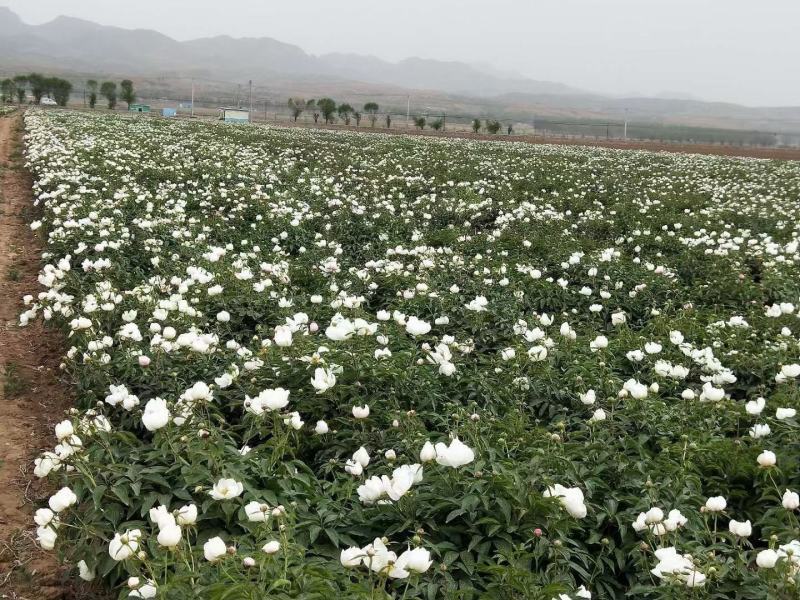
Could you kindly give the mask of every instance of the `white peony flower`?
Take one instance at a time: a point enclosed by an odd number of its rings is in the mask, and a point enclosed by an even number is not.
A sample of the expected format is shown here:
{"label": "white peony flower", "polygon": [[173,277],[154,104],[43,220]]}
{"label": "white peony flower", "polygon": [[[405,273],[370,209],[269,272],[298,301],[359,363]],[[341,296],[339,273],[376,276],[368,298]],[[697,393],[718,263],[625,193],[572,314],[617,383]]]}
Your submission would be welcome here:
{"label": "white peony flower", "polygon": [[334,386],[336,383],[336,377],[332,371],[328,369],[316,368],[314,373],[314,377],[311,380],[311,384],[315,389],[317,394],[323,393]]}
{"label": "white peony flower", "polygon": [[225,542],[218,536],[208,540],[203,547],[204,556],[207,561],[216,562],[226,555],[227,549]]}
{"label": "white peony flower", "polygon": [[463,466],[472,462],[475,456],[473,450],[461,442],[458,438],[454,438],[451,442],[449,446],[443,443],[437,443],[435,446],[436,456],[436,460],[438,464],[449,467],[456,468]]}
{"label": "white peony flower", "polygon": [[576,487],[568,488],[560,484],[550,487],[543,493],[544,497],[549,497],[558,498],[562,505],[573,518],[582,519],[587,516],[587,508],[584,502],[584,495],[581,489]]}
{"label": "white peony flower", "polygon": [[769,468],[775,465],[777,461],[776,456],[774,452],[768,450],[764,450],[757,458],[757,463],[763,468]]}
{"label": "white peony flower", "polygon": [[787,510],[797,510],[800,506],[800,495],[796,492],[787,489],[783,495],[782,500],[782,506]]}
{"label": "white peony flower", "polygon": [[58,513],[73,505],[77,502],[77,497],[73,491],[68,487],[64,487],[49,498],[48,504],[53,512]]}
{"label": "white peony flower", "polygon": [[709,497],[705,504],[705,509],[709,512],[721,512],[725,510],[727,506],[727,503],[725,498],[721,496],[716,496],[714,497]]}
{"label": "white peony flower", "polygon": [[215,484],[209,493],[214,500],[229,500],[237,497],[243,493],[244,489],[243,484],[233,479],[228,479],[222,478]]}
{"label": "white peony flower", "polygon": [[155,431],[164,427],[168,424],[171,417],[166,401],[160,398],[153,398],[146,403],[142,417],[142,421],[145,427],[149,431]]}
{"label": "white peony flower", "polygon": [[368,405],[364,404],[366,405],[360,406],[352,406],[352,414],[354,418],[359,419],[364,419],[368,417],[370,413],[370,409]]}
{"label": "white peony flower", "polygon": [[140,541],[142,533],[138,528],[133,530],[126,530],[124,534],[116,533],[114,537],[109,544],[109,554],[113,560],[121,561],[131,557],[138,551]]}
{"label": "white peony flower", "polygon": [[405,327],[407,332],[414,337],[427,334],[431,329],[431,325],[428,323],[417,318],[417,317],[412,316],[407,319]]}
{"label": "white peony flower", "polygon": [[750,520],[743,522],[732,520],[729,523],[729,528],[730,532],[736,536],[745,538],[749,537],[752,533],[752,528]]}

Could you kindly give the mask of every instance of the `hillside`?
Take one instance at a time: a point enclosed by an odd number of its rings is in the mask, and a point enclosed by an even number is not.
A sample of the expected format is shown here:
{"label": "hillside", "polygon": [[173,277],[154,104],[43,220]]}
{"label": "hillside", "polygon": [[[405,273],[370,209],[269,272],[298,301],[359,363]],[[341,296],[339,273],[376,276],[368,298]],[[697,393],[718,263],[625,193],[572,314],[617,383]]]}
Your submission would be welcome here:
{"label": "hillside", "polygon": [[297,46],[267,37],[253,38],[212,37],[180,42],[153,30],[117,28],[63,16],[41,25],[27,25],[11,10],[0,6],[0,76],[34,69],[61,74],[79,82],[88,77],[131,77],[138,80],[139,89],[167,96],[186,96],[189,77],[216,82],[205,87],[209,92],[232,86],[224,82],[253,80],[258,89],[275,101],[294,94],[316,97],[327,95],[355,102],[370,94],[387,104],[404,105],[406,94],[413,94],[417,107],[434,106],[451,114],[486,115],[527,122],[536,117],[622,121],[626,119],[648,124],[741,129],[800,134],[800,107],[761,108],[683,98],[610,97],[573,88],[561,83],[529,79],[489,67],[411,57],[394,64],[373,56],[337,53],[315,56]]}

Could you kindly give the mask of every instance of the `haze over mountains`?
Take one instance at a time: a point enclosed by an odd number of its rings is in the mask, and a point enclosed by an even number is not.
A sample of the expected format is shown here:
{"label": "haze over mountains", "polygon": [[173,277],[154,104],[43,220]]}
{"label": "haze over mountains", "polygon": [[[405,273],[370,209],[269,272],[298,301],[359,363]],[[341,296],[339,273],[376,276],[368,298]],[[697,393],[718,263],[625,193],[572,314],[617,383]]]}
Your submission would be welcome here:
{"label": "haze over mountains", "polygon": [[413,89],[434,89],[446,92],[486,96],[514,92],[541,94],[581,93],[579,91],[559,83],[504,77],[467,64],[410,58],[398,63],[390,63],[374,57],[349,54],[308,55],[299,47],[269,38],[234,38],[223,36],[180,42],[154,31],[125,29],[100,25],[79,19],[62,16],[42,25],[27,25],[8,8],[0,6],[0,61],[14,63],[44,63],[57,59],[66,67],[77,70],[96,70],[128,72],[134,75],[150,75],[172,71],[190,75],[237,76],[258,79],[276,75],[319,76],[387,84]]}
{"label": "haze over mountains", "polygon": [[417,58],[391,63],[375,57],[351,54],[311,55],[296,46],[270,38],[236,38],[221,36],[180,42],[153,30],[117,28],[63,16],[41,25],[28,25],[8,8],[0,7],[0,72],[6,74],[34,69],[67,75],[127,76],[144,78],[178,76],[237,81],[253,80],[270,86],[279,93],[303,92],[311,86],[334,94],[338,91],[355,88],[398,93],[408,90],[423,90],[426,98],[445,106],[492,106],[504,114],[570,115],[574,118],[629,118],[652,122],[754,129],[773,131],[800,132],[800,107],[774,108],[755,108],[726,103],[699,101],[686,94],[675,93],[679,98],[610,97],[581,90],[556,82],[534,80],[482,66]]}

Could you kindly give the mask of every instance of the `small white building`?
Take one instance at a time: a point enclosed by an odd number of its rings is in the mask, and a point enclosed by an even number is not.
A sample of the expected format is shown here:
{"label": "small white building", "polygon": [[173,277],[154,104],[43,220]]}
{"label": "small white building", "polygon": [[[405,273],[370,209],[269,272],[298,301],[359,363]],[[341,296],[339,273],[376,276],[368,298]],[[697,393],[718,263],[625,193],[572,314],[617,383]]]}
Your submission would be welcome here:
{"label": "small white building", "polygon": [[219,108],[219,119],[227,123],[250,123],[250,118],[249,111],[246,109],[223,107]]}

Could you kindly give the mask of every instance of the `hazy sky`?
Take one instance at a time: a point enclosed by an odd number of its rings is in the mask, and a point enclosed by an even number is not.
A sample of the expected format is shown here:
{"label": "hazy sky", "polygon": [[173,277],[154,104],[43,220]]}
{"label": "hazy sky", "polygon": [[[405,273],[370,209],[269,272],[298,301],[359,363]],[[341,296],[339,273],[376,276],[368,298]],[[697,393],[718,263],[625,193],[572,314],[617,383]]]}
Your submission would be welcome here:
{"label": "hazy sky", "polygon": [[407,0],[393,3],[385,0],[228,0],[137,0],[133,2],[110,2],[106,0],[0,0],[29,23],[42,23],[62,14],[122,27],[155,29],[180,40],[223,34],[234,36],[267,36],[298,45],[309,53],[354,52],[394,60],[412,56],[488,64],[537,79],[557,81],[595,91],[614,94],[675,92],[710,100],[724,100],[753,105],[800,105],[800,0]]}

